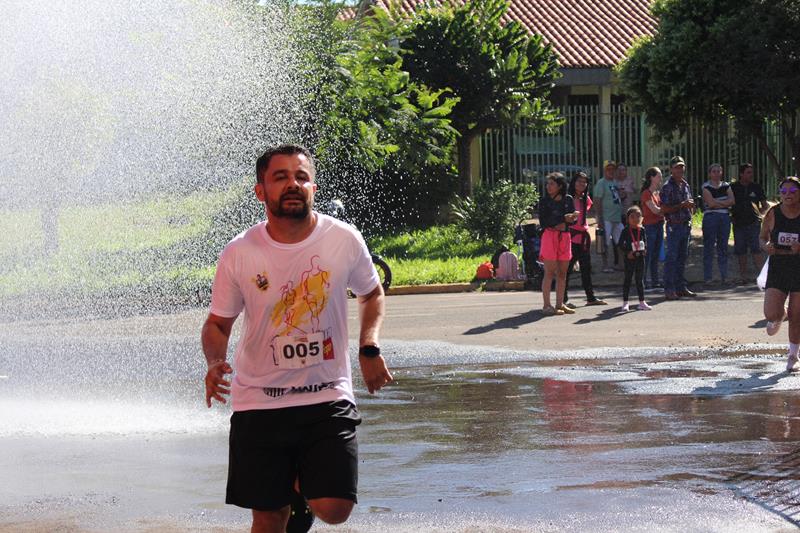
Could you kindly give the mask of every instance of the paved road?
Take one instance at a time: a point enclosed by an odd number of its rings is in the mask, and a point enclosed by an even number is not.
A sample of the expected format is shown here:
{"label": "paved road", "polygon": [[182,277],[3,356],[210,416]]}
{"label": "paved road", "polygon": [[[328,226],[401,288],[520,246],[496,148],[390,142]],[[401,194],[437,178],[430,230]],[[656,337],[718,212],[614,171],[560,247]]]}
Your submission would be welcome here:
{"label": "paved road", "polygon": [[[608,306],[579,307],[574,315],[544,317],[539,311],[542,306],[541,292],[494,292],[392,296],[387,299],[387,313],[382,338],[397,340],[436,340],[465,345],[493,346],[527,351],[544,350],[565,350],[579,348],[657,346],[694,346],[727,347],[732,345],[786,341],[784,331],[774,338],[765,336],[762,309],[763,293],[755,289],[738,288],[701,293],[693,300],[666,301],[657,293],[648,294],[653,310],[648,312],[633,311],[626,314],[619,313],[621,302],[619,294],[599,293],[609,302]],[[351,322],[351,336],[357,333],[357,325]],[[351,318],[355,319],[355,306],[351,306]],[[575,298],[574,303],[582,305],[583,299]]]}

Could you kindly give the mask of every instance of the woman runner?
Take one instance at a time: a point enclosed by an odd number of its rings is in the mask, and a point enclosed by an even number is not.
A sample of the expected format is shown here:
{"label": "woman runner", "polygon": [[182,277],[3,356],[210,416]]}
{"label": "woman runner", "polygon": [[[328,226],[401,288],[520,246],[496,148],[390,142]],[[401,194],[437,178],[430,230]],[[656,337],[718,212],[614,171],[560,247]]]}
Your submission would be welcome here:
{"label": "woman runner", "polygon": [[[769,210],[765,216],[759,238],[762,249],[769,257],[769,261],[764,304],[764,315],[768,322],[766,328],[767,334],[772,336],[778,333],[782,323],[788,315],[789,325],[789,344],[787,360],[787,372],[795,371],[798,360],[798,351],[800,344],[800,179],[793,176],[784,179],[779,185],[780,203]],[[788,308],[785,306],[788,298]]]}

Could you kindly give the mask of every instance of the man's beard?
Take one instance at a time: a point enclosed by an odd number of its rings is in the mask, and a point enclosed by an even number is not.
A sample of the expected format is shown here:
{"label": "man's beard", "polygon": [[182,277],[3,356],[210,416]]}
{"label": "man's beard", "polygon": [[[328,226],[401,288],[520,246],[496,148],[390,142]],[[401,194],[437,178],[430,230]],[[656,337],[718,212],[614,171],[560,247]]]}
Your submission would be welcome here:
{"label": "man's beard", "polygon": [[[276,204],[269,205],[269,211],[273,216],[278,218],[303,219],[309,216],[313,202],[304,198],[301,194],[288,193],[281,196],[281,197]],[[301,201],[303,205],[288,207],[284,207],[284,202],[287,198],[289,199]]]}

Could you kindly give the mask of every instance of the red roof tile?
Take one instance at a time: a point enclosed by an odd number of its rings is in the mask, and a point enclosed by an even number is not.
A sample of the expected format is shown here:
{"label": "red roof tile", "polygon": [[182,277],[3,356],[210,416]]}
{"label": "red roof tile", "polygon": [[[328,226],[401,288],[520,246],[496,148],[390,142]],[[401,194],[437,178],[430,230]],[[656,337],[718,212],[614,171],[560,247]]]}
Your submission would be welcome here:
{"label": "red roof tile", "polygon": [[[547,42],[551,43],[557,54],[562,68],[573,68],[613,67],[621,61],[634,40],[642,36],[654,35],[657,23],[648,11],[652,0],[513,0],[503,22],[516,20],[531,33],[541,34]],[[399,4],[400,12],[410,15],[423,0],[402,0]],[[374,4],[384,9],[394,0],[374,0]],[[450,1],[434,0],[440,4]],[[454,0],[462,4],[467,0]]]}

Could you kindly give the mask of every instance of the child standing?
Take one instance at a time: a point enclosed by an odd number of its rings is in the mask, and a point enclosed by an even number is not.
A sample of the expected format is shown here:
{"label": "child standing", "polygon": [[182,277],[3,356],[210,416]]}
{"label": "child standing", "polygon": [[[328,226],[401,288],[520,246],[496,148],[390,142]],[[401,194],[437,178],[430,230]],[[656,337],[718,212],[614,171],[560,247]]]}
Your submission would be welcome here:
{"label": "child standing", "polygon": [[626,210],[626,225],[620,236],[619,247],[623,254],[624,260],[624,272],[623,301],[622,312],[630,311],[628,301],[631,283],[635,276],[636,287],[639,299],[638,309],[643,311],[652,309],[644,300],[644,287],[643,278],[647,245],[646,233],[642,226],[642,212],[638,206],[632,206]]}

